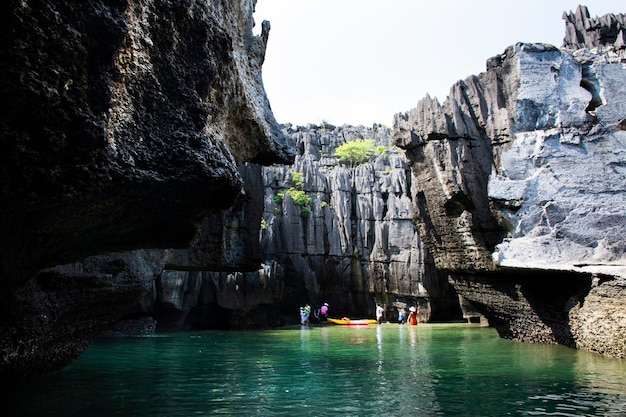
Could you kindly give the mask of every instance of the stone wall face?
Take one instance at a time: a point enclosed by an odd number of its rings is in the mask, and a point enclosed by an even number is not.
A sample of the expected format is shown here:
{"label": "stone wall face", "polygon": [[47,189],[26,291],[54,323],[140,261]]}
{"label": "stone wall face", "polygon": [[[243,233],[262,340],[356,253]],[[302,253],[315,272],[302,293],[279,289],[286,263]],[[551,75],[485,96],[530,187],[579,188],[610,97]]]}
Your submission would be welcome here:
{"label": "stone wall face", "polygon": [[[395,116],[394,142],[406,150],[416,181],[416,226],[441,273],[448,274],[457,291],[476,306],[504,336],[526,341],[561,343],[624,357],[626,348],[600,340],[580,311],[599,317],[609,317],[615,308],[600,305],[598,294],[611,294],[611,305],[626,305],[622,284],[626,278],[626,176],[626,131],[625,51],[622,42],[623,15],[590,20],[584,7],[573,16],[565,15],[569,34],[580,34],[588,29],[596,32],[580,45],[566,35],[565,46],[584,49],[561,49],[545,44],[517,44],[487,62],[487,71],[455,84],[442,105],[426,96],[412,111]],[[626,320],[613,317],[605,329],[615,334],[623,334]],[[602,21],[612,25],[611,31],[601,30]],[[536,288],[537,278],[546,281]],[[591,38],[600,43],[588,46]]]}
{"label": "stone wall face", "polygon": [[[191,269],[258,269],[258,219],[253,226],[245,224],[245,216],[232,214],[246,231],[236,237],[220,212],[234,205],[241,205],[244,180],[238,167],[249,160],[258,163],[290,162],[294,155],[272,114],[260,79],[270,23],[263,22],[260,36],[252,35],[254,0],[168,1],[153,0],[111,1],[8,1],[1,4],[0,23],[0,85],[2,92],[0,118],[0,236],[0,349],[3,358],[0,374],[40,372],[61,367],[76,357],[93,337],[139,303],[164,266]],[[245,241],[251,232],[256,239]],[[229,246],[221,243],[229,236]]]}
{"label": "stone wall face", "polygon": [[[448,297],[446,282],[441,286],[436,277],[431,258],[413,228],[412,219],[414,205],[412,195],[412,180],[405,155],[391,143],[390,130],[380,125],[371,128],[347,126],[310,126],[304,127],[289,127],[287,133],[294,148],[300,151],[292,166],[276,165],[263,168],[265,191],[265,208],[260,241],[264,258],[280,264],[285,274],[285,296],[282,310],[297,312],[298,304],[309,302],[318,306],[325,302],[330,302],[334,314],[373,316],[376,301],[386,306],[389,321],[397,318],[397,306],[422,301],[425,321],[439,308],[436,300]],[[361,139],[373,139],[377,145],[385,147],[387,152],[374,158],[370,162],[354,167],[339,163],[334,150],[345,143]],[[288,194],[281,201],[276,195],[293,187],[304,191],[313,199],[305,215]],[[293,178],[294,173],[302,174],[302,185],[297,185]]]}
{"label": "stone wall face", "polygon": [[[384,306],[387,320],[397,321],[398,308],[420,304],[421,320],[462,318],[457,297],[445,278],[441,280],[435,272],[433,261],[414,229],[412,219],[414,210],[411,173],[403,152],[391,145],[391,130],[382,126],[296,126],[287,125],[283,128],[289,143],[298,152],[292,165],[248,166],[245,170],[255,175],[246,175],[246,194],[262,200],[262,212],[256,218],[262,268],[254,271],[164,271],[157,279],[156,294],[147,298],[155,299],[159,326],[185,328],[190,326],[221,327],[264,327],[299,321],[298,308],[307,303],[318,308],[325,302],[329,303],[333,316],[374,317],[375,301]],[[334,152],[340,145],[360,139],[371,139],[387,151],[356,167],[340,163]],[[312,200],[304,207],[300,206],[288,190],[300,191]],[[153,307],[146,305],[142,311],[151,311]],[[184,303],[179,294],[186,294]]]}
{"label": "stone wall face", "polygon": [[[623,145],[626,134],[619,126],[626,114],[623,104],[626,93],[619,80],[626,77],[622,64],[606,62],[603,56],[594,56],[584,51],[573,54],[564,51],[550,59],[544,55],[519,51],[519,65],[522,72],[529,67],[521,79],[517,97],[518,109],[512,141],[501,152],[499,165],[489,179],[489,199],[499,207],[510,229],[507,239],[497,246],[493,259],[497,265],[547,269],[576,270],[625,276],[624,214],[626,207],[624,165],[626,150]],[[592,94],[582,86],[585,78],[602,93],[602,104],[591,110]],[[560,77],[550,77],[554,72],[558,67]]]}

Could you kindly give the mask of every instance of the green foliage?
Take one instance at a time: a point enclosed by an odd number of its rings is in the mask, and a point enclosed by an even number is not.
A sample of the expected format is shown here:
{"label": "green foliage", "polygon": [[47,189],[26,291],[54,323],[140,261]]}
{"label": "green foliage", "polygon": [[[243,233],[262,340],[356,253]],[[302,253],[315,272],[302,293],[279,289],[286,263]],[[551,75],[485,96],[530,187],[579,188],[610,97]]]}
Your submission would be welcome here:
{"label": "green foliage", "polygon": [[309,207],[313,199],[305,193],[305,192],[301,190],[297,190],[291,187],[287,192],[289,193],[294,203],[300,207],[302,215],[306,215],[310,211]]}
{"label": "green foliage", "polygon": [[335,155],[338,159],[340,163],[343,163],[353,167],[369,162],[374,156],[386,154],[388,149],[384,146],[376,146],[374,139],[359,139],[354,141],[346,143],[336,148]]}
{"label": "green foliage", "polygon": [[303,173],[299,172],[291,171],[290,173],[291,179],[294,183],[296,186],[301,187],[303,184]]}
{"label": "green foliage", "polygon": [[293,187],[285,191],[280,192],[275,196],[273,197],[275,202],[278,203],[282,202],[285,194],[289,194],[294,203],[300,207],[301,213],[303,215],[307,215],[310,211],[310,205],[312,202],[312,198],[307,195],[304,191],[295,189]]}
{"label": "green foliage", "polygon": [[261,226],[260,226],[262,230],[266,230],[268,225],[267,226],[267,222],[266,219],[262,218],[261,221]]}

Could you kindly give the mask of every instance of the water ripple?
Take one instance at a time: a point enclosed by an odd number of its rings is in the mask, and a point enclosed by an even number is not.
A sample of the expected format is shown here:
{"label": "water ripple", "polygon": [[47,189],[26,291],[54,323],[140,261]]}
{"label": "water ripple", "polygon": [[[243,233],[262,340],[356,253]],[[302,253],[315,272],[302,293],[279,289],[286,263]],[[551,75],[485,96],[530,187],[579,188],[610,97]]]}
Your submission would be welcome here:
{"label": "water ripple", "polygon": [[9,388],[5,409],[20,410],[15,416],[82,416],[145,415],[161,417],[201,415],[256,416],[330,415],[381,416],[411,415],[428,416],[609,416],[626,415],[626,365],[622,362],[562,347],[530,345],[499,339],[493,330],[470,326],[422,325],[417,327],[385,325],[352,330],[341,326],[249,332],[200,332],[100,341],[91,346],[76,363],[61,372],[34,379],[18,381]]}

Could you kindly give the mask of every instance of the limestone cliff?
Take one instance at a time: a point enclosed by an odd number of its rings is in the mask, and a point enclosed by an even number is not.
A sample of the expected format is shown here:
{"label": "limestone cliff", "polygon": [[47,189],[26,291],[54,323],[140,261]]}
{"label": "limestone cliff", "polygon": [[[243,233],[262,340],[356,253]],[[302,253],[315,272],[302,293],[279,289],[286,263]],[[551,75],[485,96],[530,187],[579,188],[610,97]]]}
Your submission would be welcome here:
{"label": "limestone cliff", "polygon": [[[59,368],[75,358],[96,334],[138,303],[146,288],[154,285],[154,278],[167,264],[182,268],[228,268],[257,269],[260,262],[257,238],[251,246],[240,238],[224,246],[223,237],[231,233],[221,213],[225,209],[246,200],[238,166],[247,161],[260,163],[289,162],[294,156],[270,111],[261,80],[261,70],[270,24],[263,22],[260,36],[252,35],[254,0],[168,1],[155,0],[35,1],[7,0],[0,7],[0,84],[3,94],[0,103],[0,237],[0,374],[38,372]],[[258,237],[258,219],[247,231]]]}
{"label": "limestone cliff", "polygon": [[591,19],[586,8],[581,6],[574,14],[565,14],[566,32],[563,49],[543,44],[517,44],[487,61],[487,71],[454,84],[443,104],[426,96],[412,111],[395,116],[394,142],[406,150],[413,171],[416,207],[415,224],[442,277],[447,277],[459,293],[482,312],[503,336],[526,341],[567,344],[621,357],[626,356],[626,280],[626,105],[626,53],[624,45],[625,15]]}
{"label": "limestone cliff", "polygon": [[[308,302],[318,306],[325,302],[331,303],[333,314],[373,317],[375,300],[386,306],[389,321],[397,318],[397,306],[421,302],[425,320],[437,314],[441,318],[448,314],[448,286],[437,281],[431,258],[414,230],[411,220],[413,212],[412,185],[406,157],[391,143],[391,130],[377,124],[371,128],[347,126],[311,126],[290,128],[287,133],[298,154],[293,165],[274,165],[263,168],[265,191],[265,208],[261,238],[264,259],[280,264],[285,276],[283,310],[297,312],[298,305]],[[358,139],[372,139],[387,150],[369,162],[353,167],[340,163],[334,152],[338,146]],[[296,188],[305,192],[312,199],[307,208],[297,204],[287,190]]]}
{"label": "limestone cliff", "polygon": [[[248,327],[268,326],[299,321],[298,308],[306,303],[319,307],[324,302],[330,303],[332,315],[373,317],[376,300],[385,306],[388,321],[396,320],[398,307],[420,304],[423,321],[461,318],[458,297],[446,281],[438,279],[428,252],[414,230],[412,219],[414,204],[412,199],[410,170],[403,152],[391,144],[391,130],[380,125],[371,127],[326,125],[284,126],[288,142],[298,153],[292,165],[277,164],[260,168],[247,167],[246,188],[261,189],[263,213],[255,219],[261,226],[260,234],[262,267],[259,271],[195,271],[165,270],[157,279],[157,286],[147,299],[155,300],[154,306],[146,305],[142,311],[155,311],[159,328]],[[336,147],[359,139],[371,139],[387,151],[354,168],[340,162],[335,155]],[[298,192],[311,199],[304,204],[298,197]]]}

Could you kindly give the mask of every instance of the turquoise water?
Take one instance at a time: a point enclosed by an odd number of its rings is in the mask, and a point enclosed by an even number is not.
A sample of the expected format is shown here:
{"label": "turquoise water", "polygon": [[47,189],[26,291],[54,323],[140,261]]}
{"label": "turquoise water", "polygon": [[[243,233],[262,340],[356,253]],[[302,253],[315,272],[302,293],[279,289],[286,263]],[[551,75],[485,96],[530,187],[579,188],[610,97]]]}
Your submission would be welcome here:
{"label": "turquoise water", "polygon": [[44,416],[293,416],[546,416],[626,416],[626,362],[564,347],[526,344],[500,339],[494,330],[465,324],[451,325],[422,324],[416,327],[384,324],[359,327],[333,326],[256,331],[206,331],[98,341],[88,348],[76,363],[57,373],[25,381],[18,381],[8,389],[8,401],[3,404],[3,410],[18,410],[15,415]]}

